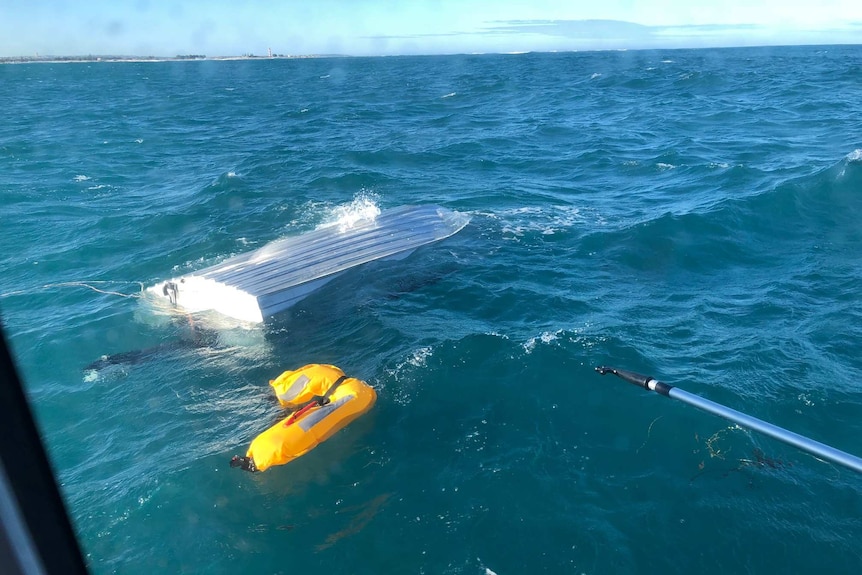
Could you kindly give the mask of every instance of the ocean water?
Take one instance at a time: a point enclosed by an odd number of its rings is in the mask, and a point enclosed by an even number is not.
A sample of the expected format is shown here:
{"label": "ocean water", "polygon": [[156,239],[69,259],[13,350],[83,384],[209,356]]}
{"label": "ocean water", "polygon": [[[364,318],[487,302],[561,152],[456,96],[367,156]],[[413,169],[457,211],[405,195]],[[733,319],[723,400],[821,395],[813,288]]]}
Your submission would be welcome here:
{"label": "ocean water", "polygon": [[[96,573],[403,573],[503,575],[518,573],[856,573],[862,563],[862,477],[691,407],[594,373],[597,364],[635,370],[860,456],[862,447],[862,46],[817,47],[282,60],[7,65],[0,67],[0,313],[91,572]],[[375,263],[346,273],[260,328],[228,326],[209,316],[192,319],[214,336],[194,347],[188,321],[157,313],[139,295],[143,287],[363,210],[432,202],[471,216],[469,226],[443,242],[423,247],[401,261]],[[314,362],[333,363],[376,387],[375,409],[294,463],[253,475],[229,467],[227,462],[279,416],[266,383],[281,372]],[[96,371],[84,369],[101,356],[127,353],[118,364]]]}

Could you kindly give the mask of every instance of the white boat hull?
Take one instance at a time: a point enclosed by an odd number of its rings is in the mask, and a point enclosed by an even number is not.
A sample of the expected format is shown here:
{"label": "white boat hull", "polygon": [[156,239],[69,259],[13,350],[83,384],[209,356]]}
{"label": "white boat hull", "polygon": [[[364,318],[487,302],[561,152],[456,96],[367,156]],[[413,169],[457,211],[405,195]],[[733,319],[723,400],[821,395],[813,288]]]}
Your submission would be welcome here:
{"label": "white boat hull", "polygon": [[212,310],[242,321],[257,323],[292,306],[346,270],[378,259],[400,259],[422,245],[447,238],[461,230],[470,220],[467,215],[431,205],[405,206],[385,210],[372,219],[361,220],[348,227],[328,227],[272,242],[257,250],[232,257],[218,264],[181,277],[171,279],[148,288],[149,293],[176,308],[190,313]]}

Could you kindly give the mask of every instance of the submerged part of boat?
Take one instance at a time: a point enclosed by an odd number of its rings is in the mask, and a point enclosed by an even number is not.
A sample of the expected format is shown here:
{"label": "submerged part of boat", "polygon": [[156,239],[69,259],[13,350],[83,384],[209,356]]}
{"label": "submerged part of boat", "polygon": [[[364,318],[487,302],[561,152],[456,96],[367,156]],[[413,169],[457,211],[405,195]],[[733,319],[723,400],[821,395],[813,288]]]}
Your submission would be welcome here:
{"label": "submerged part of boat", "polygon": [[376,217],[359,220],[348,226],[333,226],[320,228],[304,234],[274,241],[257,250],[232,257],[216,265],[154,285],[146,290],[158,300],[188,312],[214,311],[239,320],[256,323],[290,307],[341,273],[353,267],[380,259],[395,259],[405,257],[420,246],[447,238],[461,230],[469,221],[468,215],[433,205],[397,207],[380,212]]}
{"label": "submerged part of boat", "polygon": [[313,449],[370,409],[376,401],[376,391],[366,383],[355,378],[348,377],[337,366],[322,364],[311,364],[292,371],[286,371],[270,383],[282,408],[294,410],[291,414],[260,434],[253,440],[244,457],[234,456],[230,464],[248,471],[264,471],[273,465],[283,465]]}

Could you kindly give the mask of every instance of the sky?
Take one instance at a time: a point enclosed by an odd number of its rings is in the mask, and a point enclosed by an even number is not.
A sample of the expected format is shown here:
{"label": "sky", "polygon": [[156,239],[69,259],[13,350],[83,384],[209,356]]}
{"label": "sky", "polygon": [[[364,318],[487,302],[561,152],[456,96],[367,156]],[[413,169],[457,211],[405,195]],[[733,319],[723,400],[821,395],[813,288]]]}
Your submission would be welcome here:
{"label": "sky", "polygon": [[0,57],[97,55],[170,56],[194,54],[212,56],[267,55],[270,49],[274,54],[293,55],[325,54],[370,55],[428,54],[811,44],[862,43],[862,0],[541,0],[196,0],[0,0]]}

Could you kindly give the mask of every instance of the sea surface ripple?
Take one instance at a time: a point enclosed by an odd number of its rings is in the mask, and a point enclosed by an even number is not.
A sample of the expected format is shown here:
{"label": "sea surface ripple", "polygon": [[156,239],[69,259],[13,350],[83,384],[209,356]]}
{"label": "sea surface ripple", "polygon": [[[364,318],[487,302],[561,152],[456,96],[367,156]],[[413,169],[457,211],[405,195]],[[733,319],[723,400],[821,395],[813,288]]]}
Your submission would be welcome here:
{"label": "sea surface ripple", "polygon": [[[687,406],[594,373],[597,364],[636,370],[857,455],[862,455],[862,63],[862,46],[833,46],[580,53],[170,62],[0,65],[0,270],[0,309],[4,326],[92,573],[538,573],[855,573],[862,562],[862,483],[857,475]],[[431,203],[466,213],[472,220],[459,234],[398,261],[371,264],[341,276],[259,329],[219,326],[206,346],[192,345],[188,323],[159,314],[136,297],[146,287],[372,206]],[[254,476],[228,467],[228,460],[279,416],[266,384],[282,371],[313,362],[335,364],[378,389],[374,410],[301,459]],[[126,360],[97,372],[84,367],[115,353]]]}

